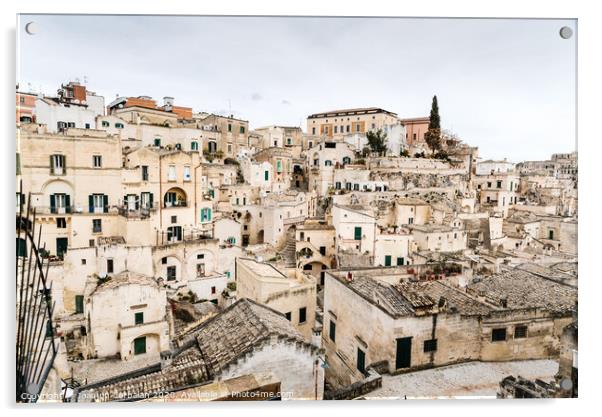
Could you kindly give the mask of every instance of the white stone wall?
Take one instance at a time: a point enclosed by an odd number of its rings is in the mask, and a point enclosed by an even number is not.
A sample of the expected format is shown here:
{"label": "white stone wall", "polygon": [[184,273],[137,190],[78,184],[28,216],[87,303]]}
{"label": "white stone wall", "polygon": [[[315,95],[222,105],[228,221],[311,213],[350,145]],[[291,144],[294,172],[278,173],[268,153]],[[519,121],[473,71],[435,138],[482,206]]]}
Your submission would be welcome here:
{"label": "white stone wall", "polygon": [[316,353],[312,353],[307,347],[300,344],[282,341],[272,338],[263,346],[254,350],[252,354],[221,373],[220,378],[225,379],[260,372],[270,372],[274,374],[277,380],[281,381],[281,390],[284,400],[292,399],[297,400],[320,400],[323,396],[324,369],[320,367],[321,362],[318,358]]}

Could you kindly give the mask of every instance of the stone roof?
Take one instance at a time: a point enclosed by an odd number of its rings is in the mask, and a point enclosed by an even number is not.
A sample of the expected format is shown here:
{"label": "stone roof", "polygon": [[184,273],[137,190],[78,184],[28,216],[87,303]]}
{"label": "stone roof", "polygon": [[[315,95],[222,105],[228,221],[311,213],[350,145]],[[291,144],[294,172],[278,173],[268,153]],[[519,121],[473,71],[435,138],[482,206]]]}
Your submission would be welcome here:
{"label": "stone roof", "polygon": [[303,337],[283,314],[247,299],[243,298],[212,318],[200,324],[180,347],[171,352],[172,362],[162,368],[160,363],[103,381],[79,388],[76,394],[77,401],[107,401],[140,400],[193,385],[207,382],[212,380],[230,365],[235,363],[272,337],[309,345],[304,341]]}
{"label": "stone roof", "polygon": [[443,281],[434,281],[414,282],[402,281],[394,285],[389,284],[370,277],[356,274],[351,282],[347,283],[349,287],[373,304],[377,306],[393,317],[400,317],[424,314],[433,308],[433,312],[444,311],[452,314],[457,313],[464,315],[487,315],[494,307],[484,303]]}
{"label": "stone roof", "polygon": [[212,374],[216,374],[239,358],[252,351],[256,345],[273,335],[293,341],[305,343],[303,337],[283,314],[247,299],[241,299],[223,312],[203,324],[196,334],[196,339],[199,348],[206,359],[208,368]]}
{"label": "stone roof", "polygon": [[120,273],[110,277],[109,279],[101,283],[99,283],[93,292],[97,293],[110,290],[118,287],[122,285],[146,285],[158,288],[159,286],[158,282],[154,278],[150,277],[134,272],[126,270]]}
{"label": "stone roof", "polygon": [[468,291],[483,295],[490,300],[498,303],[502,300],[506,300],[507,309],[539,308],[562,314],[570,312],[577,302],[577,289],[573,287],[553,281],[519,269],[510,269],[482,279],[478,282],[470,284],[467,288]]}

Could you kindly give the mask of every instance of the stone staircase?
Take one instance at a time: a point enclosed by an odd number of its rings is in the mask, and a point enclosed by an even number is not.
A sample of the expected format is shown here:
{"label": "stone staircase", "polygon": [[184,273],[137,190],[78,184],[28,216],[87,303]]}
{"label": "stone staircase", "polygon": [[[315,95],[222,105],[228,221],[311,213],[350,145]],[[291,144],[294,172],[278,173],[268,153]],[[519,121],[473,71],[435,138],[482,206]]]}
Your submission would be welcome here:
{"label": "stone staircase", "polygon": [[286,267],[290,268],[294,268],[296,265],[296,246],[295,233],[287,232],[286,242],[283,249],[282,254],[283,259]]}

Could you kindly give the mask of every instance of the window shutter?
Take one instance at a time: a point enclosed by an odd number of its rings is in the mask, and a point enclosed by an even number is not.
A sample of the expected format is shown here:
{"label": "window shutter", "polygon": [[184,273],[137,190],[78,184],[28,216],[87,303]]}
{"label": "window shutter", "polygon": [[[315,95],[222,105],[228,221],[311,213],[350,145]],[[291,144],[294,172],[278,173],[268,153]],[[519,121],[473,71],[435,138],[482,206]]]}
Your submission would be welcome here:
{"label": "window shutter", "polygon": [[70,202],[70,195],[65,195],[65,201],[66,209],[66,213],[71,213]]}
{"label": "window shutter", "polygon": [[135,209],[138,210],[139,210],[140,206],[140,197],[136,195],[135,205]]}
{"label": "window shutter", "polygon": [[89,195],[89,213],[93,213],[94,211],[94,199],[93,195]]}
{"label": "window shutter", "polygon": [[104,213],[107,213],[108,211],[108,197],[107,195],[103,195],[103,201]]}
{"label": "window shutter", "polygon": [[62,155],[62,159],[61,157],[63,164],[62,163],[63,168],[63,174],[66,174],[66,156],[64,155]]}
{"label": "window shutter", "polygon": [[207,215],[207,220],[210,221],[211,221],[212,214],[212,210],[211,209],[207,209],[208,217]]}
{"label": "window shutter", "polygon": [[54,174],[54,160],[53,155],[50,155],[50,170],[51,174]]}
{"label": "window shutter", "polygon": [[150,208],[154,207],[153,206],[153,193],[149,193],[149,200]]}
{"label": "window shutter", "polygon": [[53,195],[50,195],[50,209],[51,213],[56,213],[56,201],[54,193]]}

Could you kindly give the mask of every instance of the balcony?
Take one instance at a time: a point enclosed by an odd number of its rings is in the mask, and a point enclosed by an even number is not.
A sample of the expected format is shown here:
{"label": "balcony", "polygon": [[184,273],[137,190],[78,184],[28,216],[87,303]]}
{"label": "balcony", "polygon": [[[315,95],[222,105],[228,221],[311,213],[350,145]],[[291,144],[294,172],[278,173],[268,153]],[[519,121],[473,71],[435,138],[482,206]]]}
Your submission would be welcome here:
{"label": "balcony", "polygon": [[161,232],[157,231],[156,236],[156,245],[170,245],[177,244],[185,242],[197,242],[209,240],[214,239],[211,233],[206,231],[198,230],[187,230],[180,227],[180,229],[175,229],[171,232]]}
{"label": "balcony", "polygon": [[177,200],[173,201],[165,201],[163,207],[164,208],[175,208],[188,207],[188,202],[185,200]]}
{"label": "balcony", "polygon": [[145,219],[150,217],[158,208],[158,204],[154,202],[154,204],[147,207],[141,207],[137,209],[132,209],[130,206],[126,205],[117,206],[118,212],[119,215],[127,218],[140,219]]}

